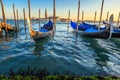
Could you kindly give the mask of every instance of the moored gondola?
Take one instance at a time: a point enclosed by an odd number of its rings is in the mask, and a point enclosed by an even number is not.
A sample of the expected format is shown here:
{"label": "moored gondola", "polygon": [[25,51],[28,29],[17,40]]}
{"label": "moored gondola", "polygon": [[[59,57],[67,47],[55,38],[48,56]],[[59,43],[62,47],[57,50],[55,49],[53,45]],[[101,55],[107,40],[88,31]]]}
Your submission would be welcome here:
{"label": "moored gondola", "polygon": [[88,29],[82,33],[82,36],[94,38],[101,38],[105,39],[112,38],[120,38],[120,30],[115,28],[115,26],[114,28],[112,22],[113,24],[113,15],[111,15],[109,20],[109,24],[108,22],[106,26],[107,28],[102,30],[98,30],[91,28]]}
{"label": "moored gondola", "polygon": [[50,21],[46,24],[38,31],[33,30],[29,19],[28,20],[28,25],[30,34],[33,39],[34,41],[35,39],[35,41],[49,36],[53,34],[53,29],[52,31],[53,25],[53,23],[49,20]]}
{"label": "moored gondola", "polygon": [[108,39],[110,35],[110,31],[108,29],[104,30],[93,30],[95,29],[92,30],[87,32],[86,30],[83,34],[82,32],[82,36],[91,38],[95,38]]}

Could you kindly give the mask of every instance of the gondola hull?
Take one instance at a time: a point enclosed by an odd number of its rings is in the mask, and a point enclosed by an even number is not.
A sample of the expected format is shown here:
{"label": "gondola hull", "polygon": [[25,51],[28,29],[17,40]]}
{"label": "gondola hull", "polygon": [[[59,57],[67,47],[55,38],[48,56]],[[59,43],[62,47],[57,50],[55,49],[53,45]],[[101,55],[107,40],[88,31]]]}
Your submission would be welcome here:
{"label": "gondola hull", "polygon": [[83,31],[82,36],[91,38],[95,38],[108,39],[110,35],[110,31],[108,30],[102,30],[104,31],[94,32],[84,32]]}
{"label": "gondola hull", "polygon": [[[53,35],[54,30],[52,29],[51,28],[53,28],[53,23],[49,20],[50,21],[46,24],[38,31],[33,30],[30,22],[30,19],[26,20],[28,21],[28,24],[30,35],[33,39],[34,41],[39,40],[43,38],[45,38],[51,35]],[[51,30],[50,31],[50,29],[51,29]],[[49,27],[50,27],[50,28],[49,28]]]}
{"label": "gondola hull", "polygon": [[112,34],[112,38],[120,38],[120,32],[115,32],[113,33]]}
{"label": "gondola hull", "polygon": [[32,30],[31,29],[30,34],[33,39],[33,40],[37,41],[35,40],[40,40],[41,39],[49,36],[53,34],[53,30],[52,30],[48,32],[40,32]]}

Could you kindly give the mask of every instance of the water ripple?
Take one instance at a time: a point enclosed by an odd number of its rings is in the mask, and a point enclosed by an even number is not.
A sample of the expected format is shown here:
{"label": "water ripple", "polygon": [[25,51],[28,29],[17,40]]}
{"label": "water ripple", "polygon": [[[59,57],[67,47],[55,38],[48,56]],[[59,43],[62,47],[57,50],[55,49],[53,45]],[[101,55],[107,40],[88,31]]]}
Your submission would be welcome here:
{"label": "water ripple", "polygon": [[[67,24],[57,24],[56,27],[57,27],[56,32],[54,38],[48,38],[34,42],[30,37],[28,27],[25,33],[23,22],[22,20],[20,26],[21,31],[18,33],[13,35],[9,35],[8,39],[4,37],[0,38],[0,74],[5,74],[12,68],[16,70],[17,70],[20,68],[25,68],[29,65],[30,67],[34,67],[39,66],[37,67],[42,68],[46,67],[48,71],[52,72],[51,73],[55,71],[63,72],[68,71],[75,73],[73,74],[82,75],[94,75],[99,74],[103,75],[108,74],[120,76],[120,39],[109,39],[111,40],[97,39],[85,38],[80,35],[76,38],[75,33],[70,27],[70,32],[67,32]],[[34,21],[33,28],[36,30],[38,30],[38,23],[37,25]],[[13,21],[9,22],[9,23],[13,25],[14,23]]]}

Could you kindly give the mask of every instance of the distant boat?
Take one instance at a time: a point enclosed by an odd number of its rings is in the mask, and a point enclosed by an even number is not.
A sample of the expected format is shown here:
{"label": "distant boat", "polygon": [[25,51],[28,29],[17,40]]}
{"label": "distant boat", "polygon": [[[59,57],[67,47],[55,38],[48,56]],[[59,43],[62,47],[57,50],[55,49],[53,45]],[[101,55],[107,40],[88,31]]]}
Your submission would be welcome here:
{"label": "distant boat", "polygon": [[40,27],[42,28],[38,31],[33,30],[29,19],[28,21],[29,30],[31,37],[34,39],[32,40],[36,40],[35,41],[49,36],[52,35],[53,31],[53,24],[51,20],[49,20],[47,24],[46,24],[42,27]]}

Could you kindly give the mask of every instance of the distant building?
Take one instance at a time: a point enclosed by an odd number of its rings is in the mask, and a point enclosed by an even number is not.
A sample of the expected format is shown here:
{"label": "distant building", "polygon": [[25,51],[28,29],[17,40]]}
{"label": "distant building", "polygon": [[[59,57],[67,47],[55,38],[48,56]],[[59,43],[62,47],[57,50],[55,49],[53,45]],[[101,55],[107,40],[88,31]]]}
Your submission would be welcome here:
{"label": "distant building", "polygon": [[[60,17],[58,16],[56,16],[56,21],[60,21]],[[53,19],[53,16],[51,16],[46,19]]]}
{"label": "distant building", "polygon": [[61,18],[60,21],[63,22],[68,22],[69,19],[63,18]]}
{"label": "distant building", "polygon": [[36,17],[32,17],[31,20],[36,20],[37,18]]}
{"label": "distant building", "polygon": [[[69,19],[65,18],[61,18],[58,16],[56,16],[56,21],[64,22],[68,22]],[[53,16],[49,16],[51,17],[47,17],[47,19],[48,19],[53,20]],[[40,19],[41,20],[44,20],[42,21],[46,20],[46,18],[41,18]],[[39,20],[39,19],[39,18],[32,18],[33,19]]]}

